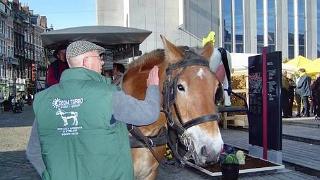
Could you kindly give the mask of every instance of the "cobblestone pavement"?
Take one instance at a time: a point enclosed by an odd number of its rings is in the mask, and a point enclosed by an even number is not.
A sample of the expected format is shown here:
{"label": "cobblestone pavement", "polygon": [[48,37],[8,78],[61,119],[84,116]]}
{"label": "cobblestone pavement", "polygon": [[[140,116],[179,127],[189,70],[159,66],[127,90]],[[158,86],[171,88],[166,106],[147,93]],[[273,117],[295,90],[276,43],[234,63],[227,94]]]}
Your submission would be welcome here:
{"label": "cobblestone pavement", "polygon": [[26,158],[25,153],[26,146],[28,141],[32,124],[34,119],[34,115],[31,106],[25,105],[24,107],[24,111],[21,113],[4,112],[0,113],[0,180],[35,180],[40,179],[36,172]]}
{"label": "cobblestone pavement", "polygon": [[[27,160],[25,155],[25,151],[31,128],[34,119],[34,115],[31,106],[25,105],[23,113],[15,114],[11,112],[6,112],[0,113],[0,180],[39,180],[40,178],[32,166]],[[214,178],[203,175],[186,168],[181,169],[177,169],[173,167],[172,169],[165,169],[161,168],[157,180],[184,180],[186,179],[191,180],[212,179]],[[298,179],[314,179],[314,177],[310,176],[294,171],[287,170],[286,172],[275,174],[269,174],[250,177],[242,177],[239,179],[291,179],[289,180]]]}

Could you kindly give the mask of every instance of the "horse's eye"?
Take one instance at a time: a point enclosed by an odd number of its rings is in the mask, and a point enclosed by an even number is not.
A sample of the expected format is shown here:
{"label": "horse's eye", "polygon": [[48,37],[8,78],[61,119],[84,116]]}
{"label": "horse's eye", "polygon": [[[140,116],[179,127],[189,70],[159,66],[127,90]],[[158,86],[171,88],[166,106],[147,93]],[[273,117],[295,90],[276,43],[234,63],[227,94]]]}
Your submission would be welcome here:
{"label": "horse's eye", "polygon": [[179,91],[185,91],[185,87],[184,89],[183,85],[179,84],[178,83],[177,88]]}

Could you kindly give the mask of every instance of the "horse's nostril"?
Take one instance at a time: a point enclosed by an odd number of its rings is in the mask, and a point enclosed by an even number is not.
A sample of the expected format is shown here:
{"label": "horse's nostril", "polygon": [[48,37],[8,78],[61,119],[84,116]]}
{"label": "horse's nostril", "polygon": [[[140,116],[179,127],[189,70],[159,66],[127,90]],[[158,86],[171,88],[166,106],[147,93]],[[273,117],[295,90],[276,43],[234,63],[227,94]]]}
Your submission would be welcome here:
{"label": "horse's nostril", "polygon": [[204,147],[201,147],[201,155],[206,156],[208,156],[208,152],[206,146],[202,146]]}

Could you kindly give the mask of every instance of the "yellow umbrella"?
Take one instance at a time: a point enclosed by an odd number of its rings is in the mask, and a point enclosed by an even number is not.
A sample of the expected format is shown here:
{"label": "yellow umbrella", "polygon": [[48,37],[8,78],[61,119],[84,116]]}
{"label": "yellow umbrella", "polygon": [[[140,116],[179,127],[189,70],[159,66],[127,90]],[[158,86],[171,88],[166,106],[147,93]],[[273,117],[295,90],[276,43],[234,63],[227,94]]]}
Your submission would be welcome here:
{"label": "yellow umbrella", "polygon": [[315,74],[320,73],[320,59],[315,59],[317,60],[311,61],[312,62],[308,64],[304,66],[302,67],[305,68],[307,73],[310,74]]}
{"label": "yellow umbrella", "polygon": [[312,61],[304,57],[299,55],[300,56],[298,56],[295,58],[291,60],[290,60],[286,63],[284,64],[286,64],[293,67],[298,68],[305,68],[306,65],[312,62]]}
{"label": "yellow umbrella", "polygon": [[293,66],[285,63],[282,63],[282,70],[285,71],[292,73],[293,73],[297,72],[299,68]]}

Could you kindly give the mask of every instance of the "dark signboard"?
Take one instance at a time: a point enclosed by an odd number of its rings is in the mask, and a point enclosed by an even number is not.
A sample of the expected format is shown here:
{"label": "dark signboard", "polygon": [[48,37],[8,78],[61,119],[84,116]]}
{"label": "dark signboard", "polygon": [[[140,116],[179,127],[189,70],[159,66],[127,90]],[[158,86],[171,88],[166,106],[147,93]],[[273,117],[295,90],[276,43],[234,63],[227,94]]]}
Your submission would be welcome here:
{"label": "dark signboard", "polygon": [[[281,52],[273,52],[267,54],[267,73],[268,99],[267,97],[268,117],[267,119],[268,123],[268,149],[278,150],[282,150],[282,130],[281,107],[281,77],[282,71]],[[260,55],[249,57],[248,63],[249,67],[248,69],[249,87],[249,112],[248,116],[249,120],[249,143],[253,145],[262,146],[262,133],[263,129],[262,124],[262,109],[263,105],[262,100],[262,56]]]}

